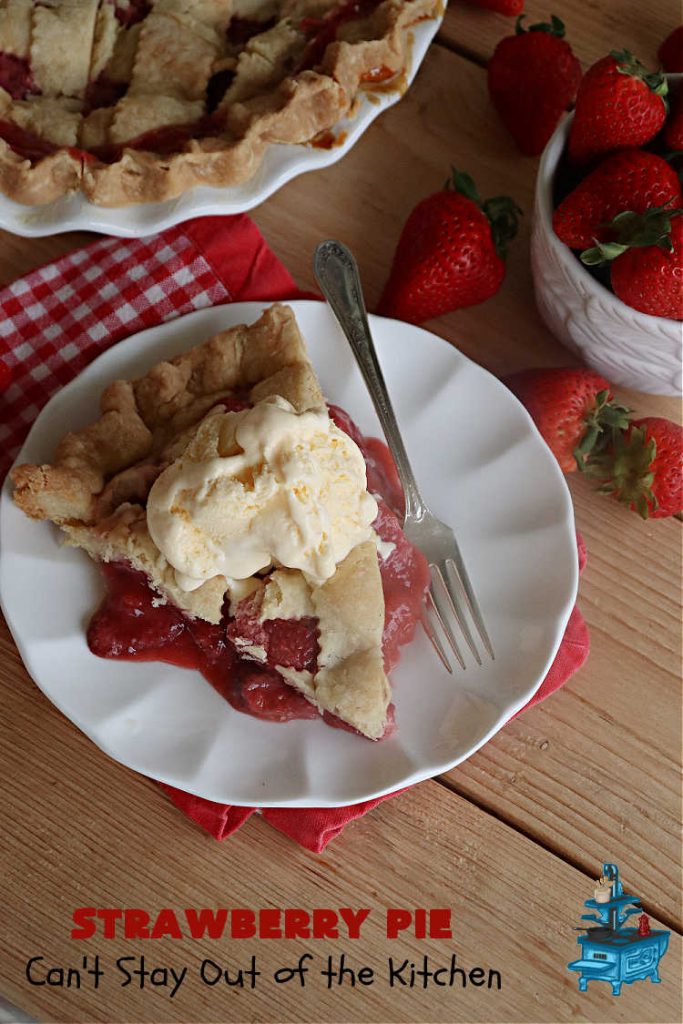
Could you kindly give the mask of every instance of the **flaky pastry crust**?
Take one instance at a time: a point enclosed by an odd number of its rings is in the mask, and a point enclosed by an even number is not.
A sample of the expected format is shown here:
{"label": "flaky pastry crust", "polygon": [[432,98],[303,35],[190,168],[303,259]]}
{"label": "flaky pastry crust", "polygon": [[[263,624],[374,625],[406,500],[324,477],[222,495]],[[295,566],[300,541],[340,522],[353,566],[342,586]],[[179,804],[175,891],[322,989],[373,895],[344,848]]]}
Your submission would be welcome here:
{"label": "flaky pastry crust", "polygon": [[[26,514],[36,519],[48,519],[60,525],[77,523],[90,526],[112,511],[111,493],[128,494],[132,477],[148,479],[156,468],[156,475],[179,454],[178,443],[187,444],[193,428],[219,399],[236,391],[246,391],[252,403],[279,393],[299,411],[324,408],[324,401],[291,307],[274,303],[253,325],[240,325],[220,333],[178,357],[157,364],[137,381],[115,381],[102,392],[100,420],[82,430],[66,435],[58,445],[51,465],[21,465],[11,470],[15,501]],[[132,491],[140,500],[141,496],[138,481]]]}
{"label": "flaky pastry crust", "polygon": [[[404,72],[410,59],[409,26],[441,13],[443,0],[385,0],[366,17],[343,24],[314,68],[296,71],[296,55],[305,49],[306,39],[296,28],[302,17],[317,9],[315,0],[283,0],[279,14],[293,24],[285,48],[258,51],[258,36],[246,43],[243,60],[224,56],[221,40],[231,5],[183,4],[156,0],[148,20],[120,32],[116,49],[111,38],[116,25],[111,3],[101,6],[92,36],[91,74],[104,70],[111,81],[130,75],[127,93],[115,107],[89,110],[85,101],[78,145],[34,161],[20,156],[0,137],[0,189],[12,198],[29,205],[43,204],[79,188],[92,203],[109,208],[171,199],[198,185],[221,187],[243,184],[255,174],[270,144],[306,144],[353,111],[361,88],[372,88],[367,79],[380,69],[385,76]],[[197,121],[209,75],[225,68],[237,76],[213,115],[210,130],[179,144],[179,150],[166,156],[148,148],[126,147],[125,142],[154,128]],[[85,149],[118,142],[123,148],[116,158],[107,163]],[[11,119],[18,105],[0,88],[0,119]],[[185,32],[187,55],[179,49],[169,67],[163,61]],[[318,5],[323,14],[335,6],[328,0]],[[160,95],[162,87],[171,91],[167,98]]]}
{"label": "flaky pastry crust", "polygon": [[[312,614],[318,619],[319,651],[317,671],[313,673],[276,666],[278,672],[320,710],[330,712],[372,739],[379,739],[385,731],[391,691],[383,666],[382,647],[385,607],[376,546],[372,540],[356,546],[339,565],[334,576],[318,587],[302,583],[308,589],[297,614]],[[293,617],[294,608],[289,603],[280,611],[274,601],[267,613],[269,617]],[[264,585],[263,605],[267,605],[270,591],[278,588],[281,572],[276,572]],[[302,578],[300,574],[291,571],[288,575]]]}

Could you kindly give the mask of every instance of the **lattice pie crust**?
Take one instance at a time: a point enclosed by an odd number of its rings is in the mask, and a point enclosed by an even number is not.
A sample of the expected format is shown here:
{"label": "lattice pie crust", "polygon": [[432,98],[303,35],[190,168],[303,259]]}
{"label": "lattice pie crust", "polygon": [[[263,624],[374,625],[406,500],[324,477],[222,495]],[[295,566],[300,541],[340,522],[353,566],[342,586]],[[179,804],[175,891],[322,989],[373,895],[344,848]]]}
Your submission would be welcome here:
{"label": "lattice pie crust", "polygon": [[172,198],[197,185],[236,186],[253,176],[271,143],[307,143],[353,110],[360,89],[400,74],[409,60],[409,27],[440,12],[442,0],[106,0],[0,0],[0,191],[25,204],[42,204],[80,188],[93,203],[111,207]]}

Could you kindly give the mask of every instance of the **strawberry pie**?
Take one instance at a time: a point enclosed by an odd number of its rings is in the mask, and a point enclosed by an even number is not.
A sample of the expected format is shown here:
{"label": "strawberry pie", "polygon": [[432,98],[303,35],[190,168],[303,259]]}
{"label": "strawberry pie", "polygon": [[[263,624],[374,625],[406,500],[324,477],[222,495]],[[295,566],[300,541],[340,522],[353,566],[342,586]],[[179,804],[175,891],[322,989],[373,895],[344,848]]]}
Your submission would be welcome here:
{"label": "strawberry pie", "polygon": [[0,0],[0,190],[20,203],[41,204],[80,189],[92,203],[112,207],[174,198],[196,185],[234,186],[254,176],[270,143],[308,143],[354,111],[360,91],[387,82],[405,70],[409,56],[409,27],[440,12],[442,0]]}
{"label": "strawberry pie", "polygon": [[403,500],[395,468],[385,444],[363,437],[343,410],[326,404],[290,307],[275,304],[255,324],[228,329],[174,359],[157,364],[138,380],[113,382],[103,391],[99,421],[60,440],[51,465],[20,465],[13,470],[14,500],[29,516],[57,523],[69,543],[82,548],[102,565],[108,594],[88,627],[88,645],[97,656],[160,661],[198,669],[238,710],[276,721],[321,715],[329,724],[349,728],[375,741],[387,734],[392,722],[391,693],[387,673],[398,661],[400,647],[411,640],[430,578],[425,560],[403,535],[398,517]]}

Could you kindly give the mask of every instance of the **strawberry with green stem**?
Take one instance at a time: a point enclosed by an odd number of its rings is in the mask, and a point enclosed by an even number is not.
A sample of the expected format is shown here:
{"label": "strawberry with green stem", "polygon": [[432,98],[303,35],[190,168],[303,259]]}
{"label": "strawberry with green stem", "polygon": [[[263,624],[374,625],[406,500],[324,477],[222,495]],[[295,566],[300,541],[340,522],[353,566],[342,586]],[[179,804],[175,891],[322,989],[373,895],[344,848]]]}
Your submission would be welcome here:
{"label": "strawberry with green stem", "polygon": [[575,111],[569,134],[568,151],[571,162],[585,164],[606,153],[629,146],[636,147],[644,145],[654,138],[664,123],[667,112],[666,97],[668,90],[666,76],[661,72],[651,73],[628,51],[615,50],[592,66],[585,74],[578,91]]}
{"label": "strawberry with green stem", "polygon": [[628,425],[628,410],[616,403],[609,382],[593,370],[570,367],[566,368],[533,369],[513,374],[505,378],[504,382],[522,402],[530,414],[543,438],[551,449],[564,473],[585,469],[587,460],[613,443],[614,435]]}
{"label": "strawberry with green stem", "polygon": [[455,310],[483,302],[498,291],[505,274],[505,256],[507,245],[516,233],[521,211],[509,197],[500,196],[482,200],[471,177],[454,169],[443,190],[425,198],[414,208],[404,226],[395,252],[389,277],[377,308],[378,313],[417,324]]}
{"label": "strawberry with green stem", "polygon": [[632,421],[627,431],[617,431],[612,447],[590,459],[586,471],[588,475],[601,481],[600,491],[612,496],[645,518],[661,518],[679,514],[683,509],[683,427],[662,417],[647,417]]}
{"label": "strawberry with green stem", "polygon": [[522,15],[517,19],[516,34],[505,38],[498,44],[488,64],[488,87],[493,103],[521,152],[532,156],[541,153],[553,132],[561,116],[574,101],[581,78],[580,65],[565,37],[564,23],[553,15],[550,22],[531,25],[527,31],[522,25]]}
{"label": "strawberry with green stem", "polygon": [[651,207],[679,206],[683,201],[678,175],[666,160],[645,150],[629,148],[608,156],[592,171],[564,198],[553,214],[553,228],[558,237],[571,248],[584,249],[594,243],[596,239],[605,242],[611,237],[606,225],[620,212],[628,209],[641,214]]}
{"label": "strawberry with green stem", "polygon": [[659,207],[648,210],[641,214],[631,211],[623,211],[614,218],[609,226],[612,240],[598,243],[581,254],[581,259],[588,267],[610,263],[610,275],[613,292],[624,302],[642,313],[683,321],[683,208],[672,209]]}

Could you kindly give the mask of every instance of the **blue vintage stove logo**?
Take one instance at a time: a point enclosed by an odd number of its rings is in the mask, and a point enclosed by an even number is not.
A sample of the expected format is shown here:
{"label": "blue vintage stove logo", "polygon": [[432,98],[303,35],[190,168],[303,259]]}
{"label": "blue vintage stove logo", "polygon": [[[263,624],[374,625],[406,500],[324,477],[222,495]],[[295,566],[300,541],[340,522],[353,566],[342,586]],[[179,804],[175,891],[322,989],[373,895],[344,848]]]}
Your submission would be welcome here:
{"label": "blue vintage stove logo", "polygon": [[[649,978],[653,984],[661,981],[658,970],[659,963],[668,947],[670,932],[662,930],[650,930],[648,917],[643,912],[638,898],[624,893],[617,866],[606,862],[602,867],[602,876],[595,884],[594,897],[583,904],[594,913],[580,915],[582,920],[594,922],[594,926],[587,925],[580,928],[587,933],[577,938],[581,948],[581,958],[568,964],[569,970],[579,972],[578,985],[580,991],[586,991],[589,981],[603,981],[611,984],[613,996],[620,995],[622,985]],[[638,927],[624,927],[626,920],[634,914],[639,914]]]}

